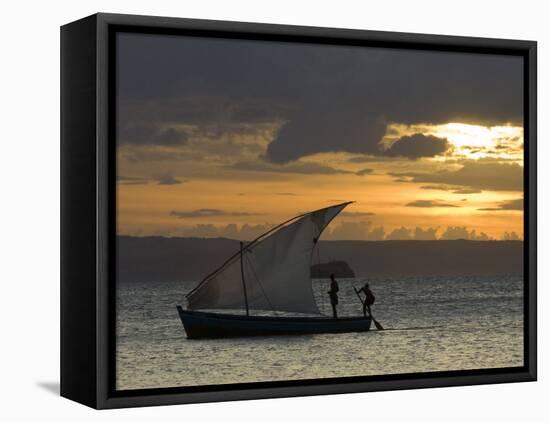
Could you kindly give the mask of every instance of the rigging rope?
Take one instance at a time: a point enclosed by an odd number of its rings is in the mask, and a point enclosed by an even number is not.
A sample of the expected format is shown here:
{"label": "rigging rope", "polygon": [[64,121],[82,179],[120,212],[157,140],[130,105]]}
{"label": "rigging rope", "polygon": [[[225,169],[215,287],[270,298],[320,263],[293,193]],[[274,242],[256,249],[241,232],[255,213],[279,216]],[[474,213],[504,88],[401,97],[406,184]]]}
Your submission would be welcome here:
{"label": "rigging rope", "polygon": [[321,264],[320,253],[320,248],[319,243],[318,241],[316,245],[317,255],[317,264]]}
{"label": "rigging rope", "polygon": [[260,287],[264,296],[266,299],[270,308],[271,308],[275,315],[277,315],[277,312],[270,301],[260,281],[260,280],[257,275],[253,265],[248,256],[246,254],[245,257],[252,271],[254,277],[256,281]]}

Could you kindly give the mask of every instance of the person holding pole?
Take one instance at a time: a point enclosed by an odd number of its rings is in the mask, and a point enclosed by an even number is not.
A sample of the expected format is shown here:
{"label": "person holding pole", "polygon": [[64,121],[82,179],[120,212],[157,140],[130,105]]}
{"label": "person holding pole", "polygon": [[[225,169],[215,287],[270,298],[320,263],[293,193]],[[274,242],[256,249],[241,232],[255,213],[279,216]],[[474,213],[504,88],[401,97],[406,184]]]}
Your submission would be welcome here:
{"label": "person holding pole", "polygon": [[363,306],[363,313],[366,318],[367,316],[367,309],[368,311],[368,317],[372,317],[371,309],[371,305],[373,304],[375,300],[375,296],[374,295],[370,289],[368,283],[364,283],[366,284],[358,291],[356,292],[361,293],[362,291],[365,295],[365,298],[363,302],[362,300]]}
{"label": "person holding pole", "polygon": [[[370,306],[374,303],[375,299],[374,295],[370,289],[368,283],[364,283],[366,284],[359,290],[353,287],[356,294],[361,302],[363,306],[363,312],[365,319],[367,316],[367,310],[368,312],[368,316],[372,321],[375,325],[378,330],[384,330],[383,326],[375,319],[371,312],[371,308]],[[360,294],[362,291],[365,295],[365,299],[363,300]]]}

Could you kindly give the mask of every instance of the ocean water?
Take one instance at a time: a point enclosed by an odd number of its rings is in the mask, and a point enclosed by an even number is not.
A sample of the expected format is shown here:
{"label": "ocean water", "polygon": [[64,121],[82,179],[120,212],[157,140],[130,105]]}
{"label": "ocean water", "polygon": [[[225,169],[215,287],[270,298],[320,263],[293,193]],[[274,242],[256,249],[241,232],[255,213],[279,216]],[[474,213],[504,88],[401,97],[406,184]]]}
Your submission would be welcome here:
{"label": "ocean water", "polygon": [[[188,340],[176,309],[177,304],[185,305],[185,294],[195,286],[195,282],[120,284],[117,288],[117,332],[116,385],[119,390],[321,378],[523,366],[523,279],[517,276],[496,275],[492,276],[369,278],[370,286],[376,297],[372,315],[388,330],[376,331],[373,324],[371,331],[363,333],[331,334],[208,340]],[[353,286],[360,287],[363,279],[339,279],[339,315],[349,316],[362,314],[361,304],[353,291]],[[331,316],[327,280],[313,280],[313,287],[320,310]]]}

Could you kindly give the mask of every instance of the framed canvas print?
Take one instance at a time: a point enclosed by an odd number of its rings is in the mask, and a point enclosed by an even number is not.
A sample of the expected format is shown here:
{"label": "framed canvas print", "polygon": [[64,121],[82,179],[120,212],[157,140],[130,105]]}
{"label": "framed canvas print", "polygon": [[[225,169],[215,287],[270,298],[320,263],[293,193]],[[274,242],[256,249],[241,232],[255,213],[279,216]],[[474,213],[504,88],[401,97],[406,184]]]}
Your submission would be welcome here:
{"label": "framed canvas print", "polygon": [[61,27],[62,165],[61,394],[94,408],[106,408],[536,380],[536,42],[118,15],[97,14]]}

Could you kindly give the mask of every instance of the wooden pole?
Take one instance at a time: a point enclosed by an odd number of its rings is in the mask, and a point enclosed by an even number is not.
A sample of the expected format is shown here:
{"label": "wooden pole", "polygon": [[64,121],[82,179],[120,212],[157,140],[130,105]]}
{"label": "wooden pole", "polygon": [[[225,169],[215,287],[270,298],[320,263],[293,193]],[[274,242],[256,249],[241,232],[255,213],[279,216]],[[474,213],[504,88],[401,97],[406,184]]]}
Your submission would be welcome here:
{"label": "wooden pole", "polygon": [[[378,331],[379,330],[384,330],[383,326],[376,320],[372,314],[371,312],[369,317],[370,317],[374,323]],[[353,288],[356,294],[363,305],[364,305],[364,302],[355,286],[353,286]],[[365,301],[367,300],[365,297]]]}
{"label": "wooden pole", "polygon": [[240,245],[240,257],[241,275],[243,287],[244,299],[246,310],[246,315],[249,316],[249,308],[248,303],[246,286],[244,274],[243,255],[243,243],[241,240]]}

